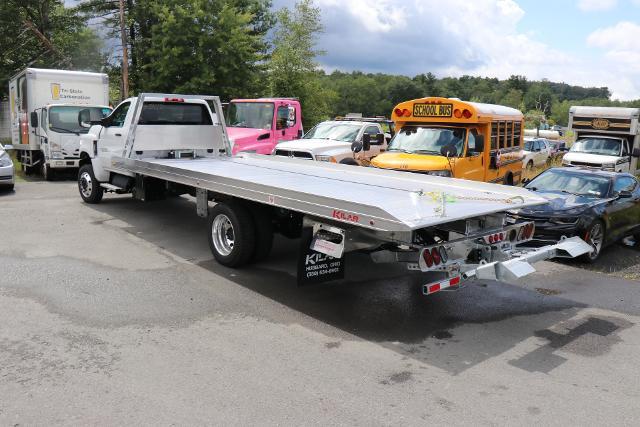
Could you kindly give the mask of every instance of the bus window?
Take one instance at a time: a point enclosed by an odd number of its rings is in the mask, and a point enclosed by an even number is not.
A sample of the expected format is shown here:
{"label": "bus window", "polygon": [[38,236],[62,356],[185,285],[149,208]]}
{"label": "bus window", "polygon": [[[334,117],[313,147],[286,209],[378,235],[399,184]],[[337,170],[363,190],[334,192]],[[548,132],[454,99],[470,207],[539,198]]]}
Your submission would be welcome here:
{"label": "bus window", "polygon": [[505,146],[509,148],[513,146],[513,122],[506,122]]}
{"label": "bus window", "polygon": [[475,138],[478,134],[478,133],[477,129],[473,128],[474,129],[471,129],[468,135],[468,142],[467,146],[466,155],[467,157],[472,156],[478,154],[475,149],[476,149]]}
{"label": "bus window", "polygon": [[498,122],[493,122],[491,128],[491,150],[495,150],[499,148],[498,145]]}

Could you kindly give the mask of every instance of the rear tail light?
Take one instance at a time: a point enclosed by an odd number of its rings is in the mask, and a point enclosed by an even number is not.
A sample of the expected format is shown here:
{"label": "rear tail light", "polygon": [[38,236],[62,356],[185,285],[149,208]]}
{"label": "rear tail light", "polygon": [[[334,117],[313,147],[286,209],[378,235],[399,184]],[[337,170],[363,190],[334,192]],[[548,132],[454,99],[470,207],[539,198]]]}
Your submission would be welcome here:
{"label": "rear tail light", "polygon": [[394,111],[394,112],[397,116],[402,117],[403,113],[403,110],[399,108],[396,108]]}
{"label": "rear tail light", "polygon": [[427,267],[430,268],[433,266],[434,261],[429,250],[424,250],[423,253],[423,258]]}
{"label": "rear tail light", "polygon": [[402,110],[403,114],[404,117],[408,117],[411,116],[411,112],[407,109],[404,109]]}
{"label": "rear tail light", "polygon": [[461,110],[459,109],[455,109],[454,112],[454,117],[460,119],[458,118],[462,118],[463,114]]}
{"label": "rear tail light", "polygon": [[434,247],[431,251],[431,256],[435,265],[439,265],[441,263],[441,259],[440,254],[438,248]]}
{"label": "rear tail light", "polygon": [[471,118],[472,114],[470,110],[466,109],[465,108],[462,112],[462,118],[463,116],[466,120],[467,119]]}

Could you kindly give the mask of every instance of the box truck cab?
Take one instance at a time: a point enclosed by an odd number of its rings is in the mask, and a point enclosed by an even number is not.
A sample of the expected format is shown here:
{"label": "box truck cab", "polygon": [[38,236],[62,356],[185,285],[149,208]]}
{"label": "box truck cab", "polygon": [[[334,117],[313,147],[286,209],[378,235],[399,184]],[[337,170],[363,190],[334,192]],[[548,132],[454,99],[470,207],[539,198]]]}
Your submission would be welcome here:
{"label": "box truck cab", "polygon": [[88,108],[100,116],[107,116],[112,109],[108,106],[108,78],[106,74],[59,70],[28,68],[11,79],[9,85],[12,143],[25,172],[29,173],[35,169],[39,169],[45,179],[50,179],[56,169],[78,168],[80,136],[88,131],[78,124],[78,114],[80,110]]}
{"label": "box truck cab", "polygon": [[640,127],[639,122],[640,108],[602,107],[575,106],[570,108],[569,117],[569,128],[576,134],[576,140],[571,147],[568,153],[564,155],[562,162],[564,166],[573,166],[590,167],[618,172],[628,172],[637,174],[639,170],[638,159],[640,155]]}
{"label": "box truck cab", "polygon": [[520,183],[522,175],[522,146],[523,114],[518,110],[503,106],[461,101],[457,99],[431,97],[403,102],[397,105],[392,114],[392,119],[396,124],[396,134],[389,144],[386,152],[374,158],[370,164],[374,167],[479,181],[502,183],[512,185]]}
{"label": "box truck cab", "polygon": [[248,152],[262,154],[271,154],[276,145],[280,142],[301,138],[303,134],[303,129],[300,103],[297,99],[283,98],[261,98],[259,99],[240,99],[232,100],[227,107],[226,117],[228,133],[234,154],[241,152]]}

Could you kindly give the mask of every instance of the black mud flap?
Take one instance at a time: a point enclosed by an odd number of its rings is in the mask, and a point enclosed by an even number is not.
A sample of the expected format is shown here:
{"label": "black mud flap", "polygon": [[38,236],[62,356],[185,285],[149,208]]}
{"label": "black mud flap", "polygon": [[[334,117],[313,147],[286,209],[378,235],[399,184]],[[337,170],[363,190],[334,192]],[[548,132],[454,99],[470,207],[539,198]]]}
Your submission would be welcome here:
{"label": "black mud flap", "polygon": [[313,238],[313,228],[303,228],[301,238],[301,244],[299,254],[297,278],[298,286],[303,286],[321,283],[336,280],[343,279],[345,271],[345,261],[344,254],[342,258],[334,258],[319,252],[310,249]]}

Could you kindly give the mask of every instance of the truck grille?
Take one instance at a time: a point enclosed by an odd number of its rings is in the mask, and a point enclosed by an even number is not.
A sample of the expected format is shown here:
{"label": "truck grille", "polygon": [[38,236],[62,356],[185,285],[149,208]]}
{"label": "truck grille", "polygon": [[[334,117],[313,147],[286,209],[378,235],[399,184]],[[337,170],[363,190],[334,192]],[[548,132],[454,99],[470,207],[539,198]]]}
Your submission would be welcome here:
{"label": "truck grille", "polygon": [[275,154],[276,155],[290,157],[305,159],[313,160],[313,157],[311,153],[300,151],[295,151],[280,149],[276,149]]}
{"label": "truck grille", "polygon": [[573,166],[582,166],[595,168],[599,168],[602,166],[600,165],[591,163],[575,161],[571,161],[570,164]]}

